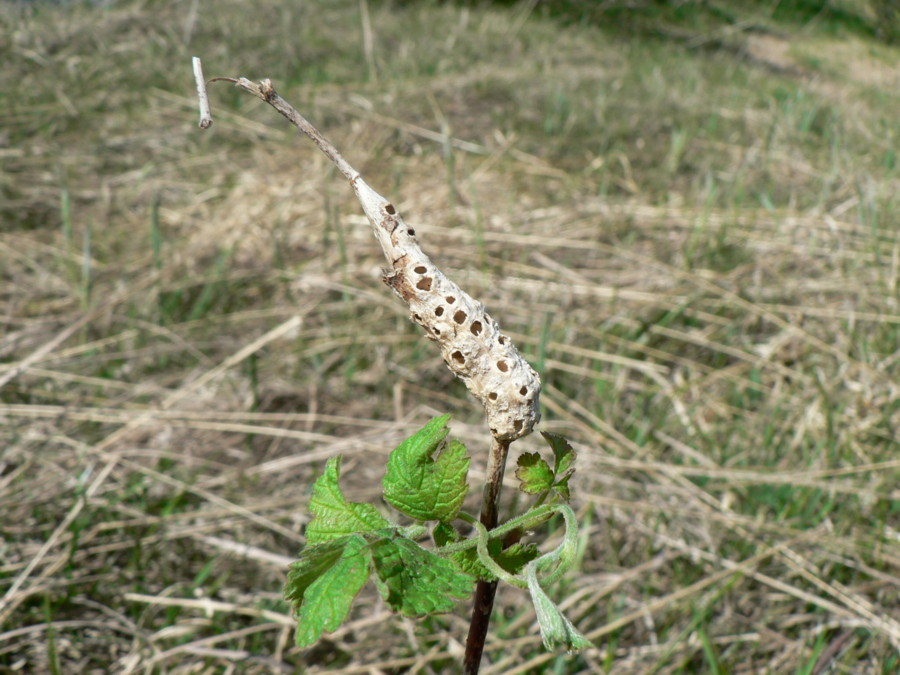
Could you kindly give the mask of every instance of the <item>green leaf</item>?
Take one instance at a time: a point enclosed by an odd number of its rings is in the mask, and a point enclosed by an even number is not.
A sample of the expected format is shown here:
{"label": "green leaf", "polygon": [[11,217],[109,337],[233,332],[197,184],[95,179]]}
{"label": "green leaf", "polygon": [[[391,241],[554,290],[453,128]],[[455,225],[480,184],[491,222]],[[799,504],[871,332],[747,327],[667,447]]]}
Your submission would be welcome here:
{"label": "green leaf", "polygon": [[527,565],[526,578],[531,595],[545,648],[550,651],[563,647],[570,652],[593,646],[591,642],[585,638],[561,612],[557,606],[550,600],[537,581],[536,567],[534,563]]}
{"label": "green leaf", "polygon": [[570,500],[569,480],[575,471],[573,465],[576,458],[576,452],[564,437],[550,432],[541,432],[544,438],[553,451],[555,460],[554,467],[554,482],[552,488],[566,503]]}
{"label": "green leaf", "polygon": [[524,568],[526,564],[537,558],[540,554],[540,551],[536,545],[531,543],[527,544],[517,543],[504,550],[499,554],[494,557],[497,563],[507,571],[512,574],[518,574]]}
{"label": "green leaf", "polygon": [[353,600],[369,577],[371,556],[365,538],[358,535],[349,535],[315,546],[307,547],[301,554],[301,558],[291,566],[285,590],[285,596],[292,604],[298,622],[295,641],[298,647],[304,648],[316,643],[324,631],[330,632],[336,630],[347,617]]}
{"label": "green leaf", "polygon": [[444,522],[440,522],[433,528],[432,536],[436,546],[441,547],[460,541],[462,537],[450,523]]}
{"label": "green leaf", "polygon": [[554,475],[546,461],[542,459],[538,453],[523,453],[518,459],[517,463],[518,467],[515,473],[520,482],[519,489],[527,494],[541,494],[550,490],[553,484]]}
{"label": "green leaf", "polygon": [[[479,560],[477,549],[473,547],[469,549],[450,554],[449,559],[453,561],[460,570],[476,579],[480,579],[488,581],[495,581],[496,579]],[[462,541],[463,537],[450,523],[440,522],[433,530],[432,535],[436,545],[439,548]],[[494,553],[498,552],[501,544],[499,540],[489,542],[488,546]]]}
{"label": "green leaf", "polygon": [[[538,557],[540,552],[536,545],[517,543],[501,551],[502,541],[497,539],[490,541],[488,546],[491,557],[505,570],[511,574],[519,574],[525,565]],[[449,556],[462,571],[475,578],[491,582],[498,580],[496,575],[489,571],[479,559],[477,549],[469,549]]]}
{"label": "green leaf", "polygon": [[451,555],[450,558],[461,571],[475,579],[478,579],[490,582],[496,581],[497,577],[488,570],[479,559],[477,550],[474,547]]}
{"label": "green leaf", "polygon": [[389,527],[390,523],[370,504],[347,502],[339,488],[340,467],[341,457],[328,459],[325,471],[314,484],[312,497],[309,503],[309,510],[315,515],[306,528],[307,544],[316,544],[350,534],[377,530]]}
{"label": "green leaf", "polygon": [[334,565],[341,556],[347,543],[347,537],[343,537],[312,546],[307,546],[301,551],[299,559],[291,563],[284,589],[284,597],[298,609],[309,586],[318,578]]}
{"label": "green leaf", "polygon": [[570,499],[570,492],[568,482],[572,474],[567,474],[565,478],[554,483],[553,490],[561,497],[564,502],[568,503]]}
{"label": "green leaf", "polygon": [[555,460],[554,473],[557,477],[565,475],[570,469],[576,458],[576,453],[567,440],[561,435],[549,432],[540,432],[545,440],[553,451]]}
{"label": "green leaf", "polygon": [[384,537],[373,542],[371,546],[377,585],[382,595],[392,608],[408,617],[415,617],[435,613],[452,611],[457,601],[470,595],[475,578],[457,569],[453,563],[421,547],[417,543],[402,537]]}
{"label": "green leaf", "polygon": [[467,475],[469,464],[465,446],[456,440],[443,444],[449,430],[445,425],[451,416],[445,415],[433,419],[417,433],[405,441],[391,453],[383,483],[384,497],[393,506],[405,514],[418,520],[437,520],[448,521],[455,517],[461,506],[468,490]]}

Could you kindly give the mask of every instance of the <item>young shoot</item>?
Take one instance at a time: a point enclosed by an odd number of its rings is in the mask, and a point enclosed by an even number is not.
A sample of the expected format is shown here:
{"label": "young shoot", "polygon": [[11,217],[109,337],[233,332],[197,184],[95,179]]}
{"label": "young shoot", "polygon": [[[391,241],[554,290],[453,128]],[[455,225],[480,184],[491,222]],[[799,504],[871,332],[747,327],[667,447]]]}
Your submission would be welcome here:
{"label": "young shoot", "polygon": [[[421,248],[414,229],[405,223],[392,203],[372,189],[327,139],[275,91],[269,79],[256,83],[242,77],[212,79],[229,82],[268,103],[310,138],[350,182],[388,263],[382,279],[409,308],[411,318],[439,348],[445,363],[484,407],[491,441],[480,517],[461,511],[469,487],[468,474],[470,459],[462,442],[447,440],[449,415],[437,417],[391,452],[383,482],[384,500],[413,525],[384,517],[373,504],[347,502],[340,489],[340,457],[332,458],[315,483],[309,509],[313,517],[306,529],[307,543],[289,572],[284,594],[298,619],[296,645],[307,648],[345,621],[354,598],[371,577],[388,606],[407,617],[419,617],[450,611],[475,588],[475,600],[463,665],[464,673],[478,673],[497,582],[501,580],[530,592],[545,647],[573,651],[591,646],[549,598],[542,587],[559,579],[576,560],[577,525],[568,501],[575,452],[561,436],[543,434],[554,456],[553,468],[536,452],[520,456],[516,473],[522,492],[535,498],[531,508],[498,526],[498,504],[508,449],[512,442],[531,433],[540,418],[540,378],[481,304],[448,278]],[[542,554],[536,545],[520,543],[523,533],[541,524],[556,513],[562,515],[566,526],[563,543],[553,551]],[[194,70],[200,102],[201,129],[213,124],[201,65],[195,57]],[[430,533],[431,545],[423,545],[420,540]]]}

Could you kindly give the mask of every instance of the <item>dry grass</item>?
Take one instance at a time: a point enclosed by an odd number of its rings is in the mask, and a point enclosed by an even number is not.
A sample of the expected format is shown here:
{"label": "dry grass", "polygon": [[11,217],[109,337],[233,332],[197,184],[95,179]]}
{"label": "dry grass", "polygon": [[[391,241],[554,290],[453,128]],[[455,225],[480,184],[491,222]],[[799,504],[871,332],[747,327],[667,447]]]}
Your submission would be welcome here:
{"label": "dry grass", "polygon": [[[325,131],[375,188],[392,198],[436,261],[497,317],[545,378],[544,428],[565,433],[580,451],[575,504],[584,523],[582,568],[552,592],[598,649],[578,657],[543,653],[531,610],[515,588],[501,591],[483,672],[891,673],[900,667],[900,462],[898,458],[900,327],[896,88],[885,89],[898,53],[863,37],[751,16],[754,32],[721,30],[714,50],[701,41],[631,38],[588,26],[563,26],[521,6],[499,9],[370,4],[371,25],[361,23],[358,2],[281,4],[273,0],[249,5],[229,1],[196,15],[180,3],[2,6],[2,174],[0,178],[0,538],[0,669],[4,672],[453,672],[469,609],[416,624],[391,616],[373,593],[364,596],[348,624],[311,651],[292,650],[291,621],[279,596],[287,562],[299,549],[309,485],[327,457],[344,454],[346,485],[354,498],[376,500],[386,454],[433,413],[453,412],[453,432],[470,446],[478,479],[487,443],[479,411],[379,280],[381,255],[345,183],[271,111],[221,84],[211,89],[215,126],[197,132],[189,56],[203,56],[207,75],[265,77]],[[512,450],[538,450],[532,438]]]}

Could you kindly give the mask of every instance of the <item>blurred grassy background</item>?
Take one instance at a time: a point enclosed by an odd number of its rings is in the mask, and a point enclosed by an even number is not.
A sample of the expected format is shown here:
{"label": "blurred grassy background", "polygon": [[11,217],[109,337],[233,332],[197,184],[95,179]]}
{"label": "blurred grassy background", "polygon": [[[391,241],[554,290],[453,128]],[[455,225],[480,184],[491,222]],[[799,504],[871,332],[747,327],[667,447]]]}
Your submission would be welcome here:
{"label": "blurred grassy background", "polygon": [[[376,499],[384,460],[394,445],[438,411],[454,413],[453,430],[473,451],[473,476],[480,480],[487,443],[481,413],[380,280],[381,256],[349,188],[316,149],[268,107],[223,83],[211,86],[214,127],[200,133],[189,57],[202,56],[207,76],[265,77],[332,140],[373,187],[393,200],[439,266],[486,305],[540,371],[545,383],[543,428],[568,435],[580,452],[574,504],[585,524],[581,568],[550,592],[598,648],[576,657],[543,653],[531,609],[515,588],[500,591],[484,673],[896,673],[900,667],[900,461],[898,159],[900,76],[889,3],[863,1],[505,2],[181,2],[125,0],[107,3],[4,3],[0,8],[0,318],[0,671],[5,672],[237,672],[442,673],[456,670],[470,609],[417,623],[391,617],[373,592],[363,595],[348,624],[311,651],[296,652],[280,590],[288,561],[300,547],[310,482],[328,456],[344,453],[346,491],[356,500]],[[512,450],[539,450],[540,442],[527,438]]]}

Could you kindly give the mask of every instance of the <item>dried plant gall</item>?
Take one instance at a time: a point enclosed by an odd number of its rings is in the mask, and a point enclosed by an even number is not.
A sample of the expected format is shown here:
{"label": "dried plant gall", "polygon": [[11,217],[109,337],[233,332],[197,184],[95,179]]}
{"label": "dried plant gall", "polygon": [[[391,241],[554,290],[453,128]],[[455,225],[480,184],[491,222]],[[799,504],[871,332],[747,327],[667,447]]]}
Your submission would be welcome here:
{"label": "dried plant gall", "polygon": [[[539,419],[540,378],[481,305],[442,273],[421,249],[393,205],[372,189],[357,174],[351,182],[391,268],[384,278],[395,294],[408,304],[413,320],[424,328],[427,336],[439,345],[444,360],[450,369],[484,405],[492,435],[501,440],[512,440],[529,434]],[[447,305],[454,307],[447,312]]]}

